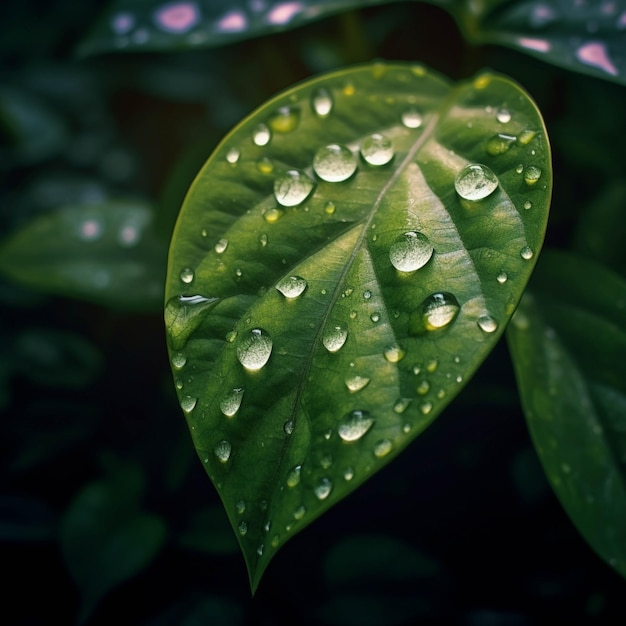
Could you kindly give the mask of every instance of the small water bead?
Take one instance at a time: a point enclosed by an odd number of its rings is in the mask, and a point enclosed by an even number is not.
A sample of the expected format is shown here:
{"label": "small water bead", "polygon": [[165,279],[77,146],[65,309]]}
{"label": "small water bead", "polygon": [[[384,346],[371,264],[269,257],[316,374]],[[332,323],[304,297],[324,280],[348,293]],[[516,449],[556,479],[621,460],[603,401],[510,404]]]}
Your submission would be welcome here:
{"label": "small water bead", "polygon": [[426,235],[422,233],[413,231],[409,231],[400,236],[391,246],[389,252],[390,263],[398,270],[405,272],[412,272],[418,270],[428,263],[432,256],[434,251],[433,246]]}
{"label": "small water bead", "polygon": [[241,154],[239,150],[237,148],[233,147],[227,151],[225,158],[227,162],[233,165],[237,163],[239,160]]}
{"label": "small water bead", "polygon": [[257,170],[263,174],[271,174],[274,170],[274,164],[270,158],[266,157],[262,157],[257,163]]}
{"label": "small water bead", "polygon": [[477,324],[481,330],[487,333],[492,333],[496,331],[498,327],[498,325],[495,319],[489,315],[482,315],[477,320]]}
{"label": "small water bead", "polygon": [[523,172],[524,168],[522,164],[518,164],[518,165],[515,170],[517,172],[515,173],[521,174]]}
{"label": "small water bead", "polygon": [[216,253],[221,254],[227,249],[229,243],[227,239],[223,238],[224,239],[220,239],[215,245],[214,248],[215,249]]}
{"label": "small water bead", "polygon": [[316,497],[320,500],[325,500],[330,494],[332,490],[332,482],[327,478],[322,478],[320,482],[314,487],[314,493]]}
{"label": "small water bead", "polygon": [[282,295],[288,299],[293,299],[299,297],[307,289],[307,281],[299,276],[293,275],[282,278],[277,284],[276,288]]}
{"label": "small water bead", "polygon": [[263,528],[264,532],[268,533],[271,528],[271,521],[268,520],[264,525]]}
{"label": "small water bead", "polygon": [[496,118],[498,122],[503,123],[508,123],[511,119],[511,114],[507,109],[503,108],[496,113]]}
{"label": "small water bead", "polygon": [[363,294],[363,298],[366,300],[368,300],[371,298],[372,294],[370,290],[365,290]]}
{"label": "small water bead", "polygon": [[244,388],[234,388],[220,401],[220,409],[223,414],[228,417],[233,417],[238,411],[242,403],[244,392]]}
{"label": "small water bead", "polygon": [[529,186],[533,186],[537,183],[540,178],[542,173],[540,168],[533,166],[528,166],[524,172],[524,179],[525,183]]}
{"label": "small water bead", "polygon": [[268,242],[268,238],[267,234],[263,233],[261,233],[258,238],[259,243],[261,246],[262,247],[266,247]]}
{"label": "small water bead", "polygon": [[496,279],[498,283],[502,284],[506,283],[508,279],[508,274],[507,276],[506,272],[502,271],[497,275]]}
{"label": "small water bead", "polygon": [[335,205],[332,201],[327,201],[324,207],[324,212],[328,215],[332,215],[334,214],[336,210],[336,206]]}
{"label": "small water bead", "polygon": [[437,393],[436,396],[438,399],[442,399],[446,396],[446,392],[444,389],[440,389]]}
{"label": "small water bead", "polygon": [[175,385],[176,389],[180,391],[183,388],[184,384],[180,379],[177,379],[175,383]]}
{"label": "small water bead", "polygon": [[231,443],[225,440],[221,440],[214,448],[214,453],[215,455],[221,463],[226,463],[229,459],[231,454],[232,448]]}
{"label": "small water bead", "polygon": [[530,201],[525,201],[523,205],[523,208],[526,210],[528,210],[532,208],[532,202]]}
{"label": "small water bead", "polygon": [[340,182],[345,181],[351,177],[355,172],[357,168],[357,160],[355,156],[349,148],[343,145],[337,144],[329,144],[317,150],[313,160],[313,168],[318,177],[327,182]]}
{"label": "small water bead", "polygon": [[299,205],[309,197],[315,188],[315,182],[303,172],[294,169],[287,171],[276,179],[274,183],[274,194],[277,202],[284,207],[290,207]]}
{"label": "small water bead", "polygon": [[370,315],[371,322],[377,323],[379,320],[380,322],[380,314],[376,312],[375,312]]}
{"label": "small water bead", "polygon": [[338,324],[326,330],[322,338],[322,342],[324,346],[329,352],[334,353],[340,350],[344,345],[348,336],[348,330]]}
{"label": "small water bead", "polygon": [[407,434],[411,431],[412,427],[412,425],[411,424],[407,422],[402,427],[402,429],[403,433]]}
{"label": "small water bead", "polygon": [[240,278],[243,274],[243,270],[242,272],[241,268],[237,268],[235,271],[236,276]]}
{"label": "small water bead", "polygon": [[517,138],[513,135],[503,134],[500,133],[490,138],[487,143],[486,148],[487,153],[493,156],[497,156],[506,153],[515,142]]}
{"label": "small water bead", "polygon": [[294,420],[287,420],[283,425],[283,431],[284,431],[286,435],[290,436],[292,434],[295,427],[295,423]]}
{"label": "small water bead", "polygon": [[233,331],[230,331],[226,334],[225,339],[228,343],[233,343],[237,337],[239,333],[235,330],[231,330]]}
{"label": "small water bead", "polygon": [[180,279],[183,283],[188,284],[192,283],[195,275],[193,269],[187,267],[180,271]]}
{"label": "small water bead", "polygon": [[395,403],[393,407],[394,412],[398,414],[404,413],[410,404],[412,400],[409,398],[399,398]]}
{"label": "small water bead", "polygon": [[277,133],[289,133],[296,129],[300,120],[300,110],[296,107],[285,106],[278,109],[268,121],[268,124],[271,131]]}
{"label": "small water bead", "polygon": [[306,508],[304,505],[300,505],[302,506],[297,507],[294,512],[293,515],[294,519],[299,520],[300,520],[305,516],[306,512]]}
{"label": "small water bead", "polygon": [[425,402],[420,405],[420,411],[421,411],[423,415],[428,415],[432,410],[433,406],[431,402]]}
{"label": "small water bead", "polygon": [[248,530],[248,526],[246,521],[241,521],[238,526],[238,530],[240,534],[240,535],[245,536]]}
{"label": "small water bead", "polygon": [[264,544],[259,544],[256,550],[256,552],[258,556],[262,556],[264,552]]}
{"label": "small water bead", "polygon": [[373,425],[375,420],[368,411],[362,410],[354,410],[344,416],[338,427],[337,431],[341,439],[346,442],[352,442],[361,439]]}
{"label": "small water bead", "polygon": [[536,131],[527,129],[521,132],[518,137],[517,141],[522,145],[528,145],[536,135]]}
{"label": "small water bead", "polygon": [[533,258],[534,254],[531,248],[527,246],[524,246],[520,251],[520,256],[525,260],[529,260]]}
{"label": "small water bead", "polygon": [[274,207],[263,212],[263,217],[266,222],[272,224],[278,221],[284,214],[284,210],[280,208]]}
{"label": "small water bead", "polygon": [[332,111],[334,104],[331,92],[327,88],[320,87],[313,92],[311,96],[311,106],[315,114],[320,117],[323,118],[327,117]]}
{"label": "small water bead", "polygon": [[181,407],[184,412],[188,414],[196,407],[197,403],[197,398],[187,395],[182,398],[180,402]]}
{"label": "small water bead", "polygon": [[420,395],[425,395],[429,392],[430,388],[430,383],[426,380],[421,380],[416,389],[416,392]]}
{"label": "small water bead", "polygon": [[423,301],[421,309],[421,324],[424,329],[428,331],[433,331],[442,329],[448,327],[456,318],[460,310],[459,304],[455,297],[451,294],[446,292],[440,292],[431,295]]}
{"label": "small water bead", "polygon": [[389,163],[394,158],[394,150],[390,139],[379,133],[375,133],[365,138],[361,143],[360,152],[364,161],[373,166],[383,166]]}
{"label": "small water bead", "polygon": [[361,390],[367,386],[370,382],[370,378],[357,375],[349,376],[344,381],[346,386],[351,393],[355,393]]}
{"label": "small water bead", "polygon": [[378,458],[382,458],[391,452],[393,446],[392,442],[386,439],[384,439],[376,443],[374,447],[374,455]]}
{"label": "small water bead", "polygon": [[268,144],[271,138],[271,134],[270,130],[267,125],[263,124],[258,124],[253,131],[252,138],[255,145],[262,147]]}
{"label": "small water bead", "polygon": [[343,476],[346,481],[351,481],[354,477],[354,470],[352,467],[348,467],[343,471]]}
{"label": "small water bead", "polygon": [[324,434],[324,439],[329,441],[332,435],[332,429],[328,429]]}
{"label": "small water bead", "polygon": [[179,352],[172,355],[172,359],[171,359],[173,367],[178,370],[182,369],[186,365],[187,359],[184,354]]}
{"label": "small water bead", "polygon": [[416,108],[411,108],[402,113],[401,118],[402,123],[405,127],[413,129],[419,128],[423,122],[423,118],[421,114]]}
{"label": "small water bead", "polygon": [[430,373],[434,373],[438,368],[439,363],[437,358],[432,358],[434,359],[429,360],[426,365],[426,371]]}
{"label": "small water bead", "polygon": [[403,359],[405,355],[405,351],[401,347],[396,344],[393,344],[385,347],[383,353],[384,357],[388,362],[393,363],[397,363]]}
{"label": "small water bead", "polygon": [[331,455],[324,455],[320,460],[320,466],[324,469],[328,469],[332,466],[333,460]]}
{"label": "small water bead", "polygon": [[268,361],[272,352],[273,341],[264,329],[253,329],[241,339],[236,351],[239,362],[247,369],[253,371],[259,371]]}
{"label": "small water bead", "polygon": [[291,469],[287,475],[286,482],[287,486],[291,488],[296,487],[300,483],[301,471],[302,468],[300,464]]}
{"label": "small water bead", "polygon": [[475,163],[465,166],[457,175],[454,182],[456,191],[461,198],[470,201],[479,201],[484,199],[490,195],[497,189],[499,182],[492,170],[484,165]]}

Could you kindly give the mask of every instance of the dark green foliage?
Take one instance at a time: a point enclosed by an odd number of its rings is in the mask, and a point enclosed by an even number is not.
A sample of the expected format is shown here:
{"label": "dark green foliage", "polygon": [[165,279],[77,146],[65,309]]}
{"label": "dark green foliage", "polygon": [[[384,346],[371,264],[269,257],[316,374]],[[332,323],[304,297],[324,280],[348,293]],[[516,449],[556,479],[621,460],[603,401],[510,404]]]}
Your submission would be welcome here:
{"label": "dark green foliage", "polygon": [[[204,19],[187,32],[181,3],[6,0],[0,22],[0,342],[0,540],[6,575],[3,606],[10,624],[86,623],[93,626],[121,622],[149,626],[270,623],[308,626],[362,624],[620,624],[626,622],[623,600],[623,455],[623,336],[626,323],[620,297],[626,268],[622,232],[624,197],[624,2],[563,1],[559,2],[359,2],[193,1]],[[242,560],[221,501],[197,458],[170,375],[161,308],[167,246],[187,189],[218,143],[254,109],[300,81],[378,59],[422,64],[455,84],[465,84],[483,68],[509,76],[535,99],[549,133],[554,166],[554,187],[545,247],[520,310],[530,324],[524,331],[509,323],[513,359],[501,340],[447,409],[390,463],[280,549],[251,601]],[[63,223],[83,224],[95,215],[107,228],[100,239],[85,241]],[[285,23],[249,20],[237,33],[237,10],[279,10]],[[157,32],[154,10],[171,9],[180,32]],[[139,216],[144,229],[136,246],[121,236],[126,218]],[[113,37],[111,16],[132,13],[132,28]],[[215,33],[215,22],[230,13],[230,32]],[[78,283],[64,280],[63,266],[86,279]],[[551,395],[547,377],[568,393]],[[119,277],[104,288],[97,276]]]}

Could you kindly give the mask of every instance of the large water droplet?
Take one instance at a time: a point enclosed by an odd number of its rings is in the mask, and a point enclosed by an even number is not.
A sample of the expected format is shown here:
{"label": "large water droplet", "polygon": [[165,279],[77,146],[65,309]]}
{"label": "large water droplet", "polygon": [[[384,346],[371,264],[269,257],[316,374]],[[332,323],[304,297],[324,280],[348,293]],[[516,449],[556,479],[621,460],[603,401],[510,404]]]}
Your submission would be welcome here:
{"label": "large water droplet", "polygon": [[292,488],[296,486],[300,483],[301,469],[302,469],[301,465],[297,465],[292,469],[290,471],[287,475],[286,482],[288,487]]}
{"label": "large water droplet", "polygon": [[482,315],[477,320],[477,324],[481,330],[487,333],[492,333],[496,331],[498,327],[498,325],[495,319],[489,315]]}
{"label": "large water droplet", "polygon": [[454,183],[456,191],[461,198],[470,201],[477,201],[482,200],[492,194],[497,188],[499,184],[497,177],[487,166],[475,163],[466,166],[459,172],[455,179]]}
{"label": "large water droplet", "polygon": [[345,378],[345,384],[348,389],[351,393],[355,393],[359,391],[368,385],[370,381],[370,378],[365,377],[357,375],[351,375]]}
{"label": "large water droplet", "polygon": [[382,166],[387,164],[393,159],[394,151],[391,140],[378,132],[367,137],[362,141],[360,149],[362,158],[370,165],[375,166]]}
{"label": "large water droplet", "polygon": [[372,426],[375,420],[368,411],[360,410],[354,410],[344,416],[339,425],[337,431],[340,437],[343,441],[350,442],[356,441],[363,437]]}
{"label": "large water droplet", "polygon": [[400,271],[407,272],[411,272],[419,269],[425,265],[431,258],[434,250],[432,245],[427,237],[419,232],[411,231],[405,233],[397,239],[391,246],[389,252],[389,257],[393,266]]}
{"label": "large water droplet", "polygon": [[331,92],[323,87],[320,87],[313,92],[311,98],[311,105],[315,114],[323,118],[327,117],[331,113],[334,104]]}
{"label": "large water droplet", "polygon": [[300,110],[296,107],[290,107],[286,106],[278,109],[268,121],[269,128],[276,133],[288,133],[293,131],[298,126],[300,118]]}
{"label": "large water droplet", "polygon": [[378,458],[382,458],[391,452],[393,446],[391,441],[387,440],[388,439],[383,439],[375,444],[374,449],[374,455]]}
{"label": "large water droplet", "polygon": [[326,329],[322,338],[322,342],[324,346],[329,352],[334,353],[341,349],[347,340],[348,332],[345,328],[339,325],[336,325]]}
{"label": "large water droplet", "polygon": [[304,292],[307,286],[307,282],[304,278],[297,276],[289,276],[283,278],[277,283],[276,288],[282,295],[289,299],[297,298],[299,296]]}
{"label": "large water droplet", "polygon": [[357,162],[356,158],[350,149],[344,145],[336,144],[329,144],[317,150],[313,160],[313,168],[318,177],[327,182],[341,182],[346,180],[352,176],[357,168]]}
{"label": "large water droplet", "polygon": [[252,137],[253,141],[256,145],[260,147],[264,146],[268,144],[271,138],[271,134],[270,130],[267,125],[263,124],[258,124],[253,131]]}
{"label": "large water droplet", "polygon": [[182,369],[186,364],[187,360],[186,356],[182,353],[174,353],[172,357],[171,361],[174,368],[178,370]]}
{"label": "large water droplet", "polygon": [[396,344],[392,344],[385,347],[383,353],[386,360],[391,363],[397,363],[403,359],[405,355],[405,351],[401,347]]}
{"label": "large water droplet", "polygon": [[423,121],[422,115],[416,108],[411,108],[402,113],[401,118],[402,123],[405,127],[413,129],[418,128],[422,125]]}
{"label": "large water droplet", "polygon": [[516,140],[516,136],[505,134],[497,134],[489,139],[486,146],[487,153],[492,156],[497,156],[506,153],[514,143]]}
{"label": "large water droplet", "polygon": [[322,478],[320,482],[315,486],[314,491],[315,496],[320,500],[324,500],[330,495],[332,488],[332,482],[327,478]]}
{"label": "large water droplet", "polygon": [[194,279],[194,273],[193,269],[187,267],[180,271],[180,279],[183,283],[188,284],[192,283]]}
{"label": "large water droplet", "polygon": [[524,179],[525,183],[529,186],[533,186],[537,183],[540,178],[542,173],[540,168],[534,166],[530,166],[525,169],[524,174]]}
{"label": "large water droplet", "polygon": [[180,401],[181,407],[186,414],[191,413],[195,407],[197,403],[197,398],[188,395],[183,397]]}
{"label": "large water droplet", "polygon": [[460,307],[458,301],[452,294],[445,292],[440,292],[431,295],[423,301],[421,309],[418,313],[418,317],[411,316],[411,326],[410,330],[419,334],[422,330],[433,331],[448,327],[455,319],[460,311]]}
{"label": "large water droplet", "polygon": [[273,343],[271,337],[262,329],[253,329],[241,339],[237,348],[237,357],[240,362],[246,369],[254,371],[260,370],[268,361],[271,354]]}
{"label": "large water droplet", "polygon": [[221,440],[214,448],[214,453],[215,455],[221,463],[226,463],[229,459],[231,454],[232,448],[231,443],[225,440]]}
{"label": "large water droplet", "polygon": [[244,388],[234,388],[220,401],[220,408],[221,412],[228,417],[233,417],[238,411],[242,403],[244,392]]}
{"label": "large water droplet", "polygon": [[298,170],[289,170],[277,178],[274,183],[274,194],[277,202],[283,206],[288,207],[297,206],[306,200],[311,194],[315,187],[315,182],[304,173]]}
{"label": "large water droplet", "polygon": [[216,252],[216,253],[221,254],[227,249],[228,245],[228,240],[224,238],[222,239],[221,239],[215,244],[214,248]]}
{"label": "large water droplet", "polygon": [[239,149],[232,147],[227,152],[225,157],[227,162],[233,165],[237,163],[239,159],[241,154]]}

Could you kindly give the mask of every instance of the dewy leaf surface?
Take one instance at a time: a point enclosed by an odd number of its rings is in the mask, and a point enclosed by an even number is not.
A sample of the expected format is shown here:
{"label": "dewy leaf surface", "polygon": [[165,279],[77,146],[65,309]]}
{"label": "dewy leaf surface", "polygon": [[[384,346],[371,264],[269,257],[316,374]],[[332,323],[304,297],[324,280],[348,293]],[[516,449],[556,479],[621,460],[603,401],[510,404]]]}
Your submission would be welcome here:
{"label": "dewy leaf surface", "polygon": [[496,343],[523,292],[542,243],[551,192],[551,167],[548,141],[541,117],[529,97],[507,78],[486,74],[455,86],[418,65],[378,63],[325,75],[301,84],[263,105],[223,140],[196,179],[181,210],[170,248],[165,316],[175,384],[199,455],[219,492],[245,555],[253,588],[278,547],[391,460],[432,421],[455,396]]}
{"label": "dewy leaf surface", "polygon": [[626,383],[623,360],[626,349],[626,284],[623,279],[596,264],[579,257],[550,251],[542,258],[528,293],[524,297],[507,332],[527,422],[538,453],[550,483],[571,520],[599,556],[626,578]]}

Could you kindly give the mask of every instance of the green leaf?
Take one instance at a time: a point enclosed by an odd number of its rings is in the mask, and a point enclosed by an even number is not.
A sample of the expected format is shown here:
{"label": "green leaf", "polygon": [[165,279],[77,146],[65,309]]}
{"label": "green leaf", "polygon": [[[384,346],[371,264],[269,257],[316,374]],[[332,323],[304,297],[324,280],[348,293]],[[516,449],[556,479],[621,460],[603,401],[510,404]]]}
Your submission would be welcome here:
{"label": "green leaf", "polygon": [[624,377],[623,356],[626,352],[626,282],[602,267],[576,256],[551,251],[542,257],[529,292],[523,299],[507,332],[525,413],[534,443],[549,481],[569,517],[595,552],[621,574],[626,577],[626,381]]}
{"label": "green leaf", "polygon": [[117,308],[132,310],[154,310],[160,307],[162,296],[163,269],[165,253],[164,245],[157,239],[152,230],[152,212],[146,205],[135,202],[110,203],[70,206],[32,220],[21,230],[10,236],[0,247],[0,272],[27,286],[56,294],[79,298]]}
{"label": "green leaf", "polygon": [[104,596],[114,588],[138,573],[150,563],[163,545],[166,535],[166,528],[162,518],[142,511],[139,503],[140,489],[135,476],[128,474],[111,479],[91,483],[78,494],[64,516],[61,527],[61,547],[69,571],[82,593],[82,605],[78,622],[84,622]]}
{"label": "green leaf", "polygon": [[551,190],[551,163],[545,128],[536,107],[519,87],[503,77],[487,74],[456,86],[416,65],[379,63],[325,75],[301,84],[263,105],[223,140],[196,179],[181,210],[170,247],[165,313],[169,348],[179,399],[199,454],[219,492],[245,555],[253,588],[278,547],[394,458],[443,410],[494,347],[522,293],[542,243]]}
{"label": "green leaf", "polygon": [[478,3],[468,0],[456,4],[452,10],[469,40],[477,43],[505,45],[564,68],[626,85],[626,2],[622,0],[611,2],[580,2],[576,0],[561,0],[557,2],[538,2],[534,0],[520,0],[509,2],[498,0],[485,3]]}

